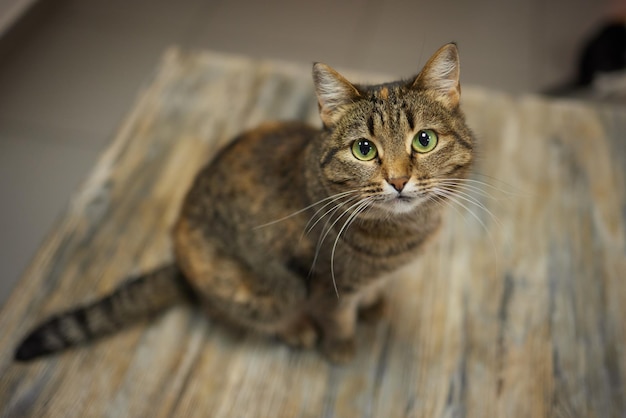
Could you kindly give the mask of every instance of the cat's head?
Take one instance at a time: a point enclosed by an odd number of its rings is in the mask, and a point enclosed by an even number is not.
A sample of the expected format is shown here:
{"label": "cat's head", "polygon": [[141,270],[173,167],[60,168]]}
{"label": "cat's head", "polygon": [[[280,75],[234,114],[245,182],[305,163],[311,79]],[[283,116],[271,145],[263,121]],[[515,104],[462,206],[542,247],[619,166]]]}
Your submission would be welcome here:
{"label": "cat's head", "polygon": [[332,194],[355,190],[354,194],[363,199],[368,198],[372,207],[398,214],[411,212],[427,201],[443,200],[449,187],[466,176],[473,157],[473,138],[459,107],[460,95],[458,50],[455,44],[447,44],[438,50],[430,59],[419,74],[409,80],[370,86],[353,84],[327,65],[319,63],[314,64],[313,73],[321,117],[326,132],[320,145],[319,162],[324,183]]}

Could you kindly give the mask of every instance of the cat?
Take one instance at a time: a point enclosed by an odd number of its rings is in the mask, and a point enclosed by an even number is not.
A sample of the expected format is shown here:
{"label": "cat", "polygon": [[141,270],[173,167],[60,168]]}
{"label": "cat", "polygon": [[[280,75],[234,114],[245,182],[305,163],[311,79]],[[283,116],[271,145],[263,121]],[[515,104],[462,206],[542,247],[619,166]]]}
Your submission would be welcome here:
{"label": "cat", "polygon": [[440,224],[444,203],[468,174],[473,160],[474,138],[460,107],[459,57],[456,43],[442,46],[425,65],[421,72],[411,79],[376,85],[355,85],[326,64],[313,64],[313,77],[322,125],[319,129],[297,122],[268,123],[238,136],[198,173],[184,201],[173,231],[174,263],[128,281],[104,299],[55,316],[33,330],[15,351],[15,360],[25,361],[92,340],[184,300],[195,299],[214,318],[275,336],[294,347],[312,347],[318,343],[323,354],[334,363],[347,363],[355,354],[355,328],[358,317],[374,319],[385,313],[383,289],[391,272],[415,259],[426,242],[434,236]]}

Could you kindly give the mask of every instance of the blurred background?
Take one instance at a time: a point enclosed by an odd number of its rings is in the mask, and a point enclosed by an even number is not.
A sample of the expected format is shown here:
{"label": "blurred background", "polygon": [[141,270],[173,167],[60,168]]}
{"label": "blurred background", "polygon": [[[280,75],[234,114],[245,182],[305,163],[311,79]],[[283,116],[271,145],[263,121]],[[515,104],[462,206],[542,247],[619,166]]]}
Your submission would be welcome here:
{"label": "blurred background", "polygon": [[[132,105],[135,96],[153,72],[163,51],[172,44],[195,49],[205,49],[306,63],[321,61],[333,66],[406,77],[416,73],[430,55],[445,42],[457,41],[461,54],[462,82],[515,94],[540,93],[587,97],[589,82],[580,82],[581,59],[587,46],[587,61],[609,70],[624,65],[624,28],[625,2],[612,0],[350,0],[346,1],[314,0],[0,0],[0,305],[67,204],[73,190],[84,179]],[[600,37],[607,22],[617,22],[617,32],[605,48],[614,59],[604,62],[590,45]]]}

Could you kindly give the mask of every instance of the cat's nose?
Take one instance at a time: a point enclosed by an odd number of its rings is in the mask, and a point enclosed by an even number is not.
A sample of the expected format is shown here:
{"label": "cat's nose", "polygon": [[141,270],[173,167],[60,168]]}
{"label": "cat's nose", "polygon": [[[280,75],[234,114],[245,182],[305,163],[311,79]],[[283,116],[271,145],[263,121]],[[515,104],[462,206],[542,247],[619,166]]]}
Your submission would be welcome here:
{"label": "cat's nose", "polygon": [[399,192],[401,192],[404,188],[408,182],[409,178],[408,176],[401,176],[403,177],[399,177],[388,179],[387,178],[387,182],[391,185]]}

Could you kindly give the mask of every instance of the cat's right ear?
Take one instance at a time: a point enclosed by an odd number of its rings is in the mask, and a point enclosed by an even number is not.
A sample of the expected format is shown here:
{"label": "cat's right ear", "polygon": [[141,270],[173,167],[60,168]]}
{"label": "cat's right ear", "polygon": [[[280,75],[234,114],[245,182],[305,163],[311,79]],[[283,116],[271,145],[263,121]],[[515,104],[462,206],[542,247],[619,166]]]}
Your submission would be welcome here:
{"label": "cat's right ear", "polygon": [[412,87],[418,89],[423,89],[431,91],[437,99],[451,107],[457,107],[459,104],[461,91],[459,78],[460,74],[458,49],[455,43],[449,43],[441,48],[431,57],[413,83]]}
{"label": "cat's right ear", "polygon": [[313,64],[313,77],[322,121],[326,127],[333,127],[339,119],[346,106],[356,101],[361,97],[356,87],[355,87],[339,73],[327,65],[320,63]]}

